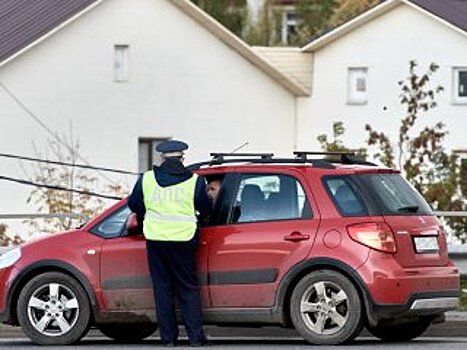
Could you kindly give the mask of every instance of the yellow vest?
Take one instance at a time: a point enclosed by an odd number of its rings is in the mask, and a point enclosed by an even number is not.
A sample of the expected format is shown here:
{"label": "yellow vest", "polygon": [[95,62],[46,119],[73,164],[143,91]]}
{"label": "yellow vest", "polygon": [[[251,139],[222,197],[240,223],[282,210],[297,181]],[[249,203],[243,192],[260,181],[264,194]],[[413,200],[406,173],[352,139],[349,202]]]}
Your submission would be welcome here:
{"label": "yellow vest", "polygon": [[195,191],[197,179],[196,173],[189,179],[178,184],[164,187],[158,185],[152,170],[147,172],[143,176],[143,194],[146,211],[143,226],[144,234],[147,240],[166,241],[188,241],[192,239],[197,229],[194,201]]}

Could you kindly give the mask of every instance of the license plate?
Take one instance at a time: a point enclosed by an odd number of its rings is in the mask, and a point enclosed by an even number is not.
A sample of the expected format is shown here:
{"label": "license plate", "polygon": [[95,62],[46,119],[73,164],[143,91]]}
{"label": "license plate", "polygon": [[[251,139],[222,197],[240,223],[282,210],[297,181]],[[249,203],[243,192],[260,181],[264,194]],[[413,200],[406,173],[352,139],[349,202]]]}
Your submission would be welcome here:
{"label": "license plate", "polygon": [[415,249],[416,253],[437,253],[439,250],[438,240],[436,236],[431,236],[427,237],[413,237]]}

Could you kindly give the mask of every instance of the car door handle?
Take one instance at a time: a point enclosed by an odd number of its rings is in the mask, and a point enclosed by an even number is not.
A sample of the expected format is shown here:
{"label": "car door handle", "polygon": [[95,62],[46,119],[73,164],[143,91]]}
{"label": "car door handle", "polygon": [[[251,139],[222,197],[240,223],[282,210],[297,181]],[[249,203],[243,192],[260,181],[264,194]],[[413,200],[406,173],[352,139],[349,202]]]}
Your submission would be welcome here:
{"label": "car door handle", "polygon": [[291,241],[295,242],[300,241],[307,240],[311,237],[308,235],[304,235],[299,232],[295,231],[296,232],[293,232],[289,235],[284,236],[284,240],[287,241]]}

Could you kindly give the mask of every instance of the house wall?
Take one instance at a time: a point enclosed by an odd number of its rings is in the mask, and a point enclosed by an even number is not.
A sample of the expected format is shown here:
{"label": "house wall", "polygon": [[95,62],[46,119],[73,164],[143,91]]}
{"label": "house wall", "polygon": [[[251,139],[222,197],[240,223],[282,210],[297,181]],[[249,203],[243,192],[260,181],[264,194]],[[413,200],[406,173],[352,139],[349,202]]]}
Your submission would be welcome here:
{"label": "house wall", "polygon": [[[386,132],[396,139],[399,120],[405,113],[399,102],[400,89],[398,82],[409,75],[409,60],[416,60],[419,64],[418,73],[424,73],[432,61],[441,67],[432,79],[433,86],[442,85],[446,90],[437,97],[438,107],[424,119],[420,118],[419,126],[432,125],[439,121],[445,123],[449,133],[445,144],[450,148],[465,148],[467,141],[465,130],[467,126],[467,105],[452,105],[452,66],[467,66],[467,36],[452,29],[435,19],[407,5],[399,5],[395,9],[349,33],[315,52],[314,61],[313,91],[312,98],[299,98],[299,148],[318,148],[316,136],[323,133],[332,135],[332,121],[344,121],[346,130],[344,140],[345,144],[355,148],[363,146],[366,135],[363,127],[368,123],[377,130]],[[368,89],[368,103],[364,105],[347,105],[347,71],[348,67],[368,67],[369,76]]]}
{"label": "house wall", "polygon": [[[2,134],[0,141],[0,152],[34,156],[36,148],[45,158],[47,144],[53,133],[69,137],[71,129],[80,146],[79,152],[90,164],[138,171],[138,137],[171,137],[185,140],[191,145],[186,162],[205,160],[211,151],[231,151],[244,143],[249,143],[242,151],[272,151],[286,154],[292,151],[294,134],[295,100],[293,95],[194,21],[168,1],[140,0],[106,0],[100,5],[43,42],[4,66],[0,68],[0,81],[37,117],[49,128],[50,133],[14,101],[4,90],[0,88],[0,123]],[[25,200],[31,188],[0,181],[0,211],[8,213],[34,210],[26,207]],[[114,82],[113,51],[115,44],[129,44],[129,82]],[[0,159],[0,175],[25,178],[19,162]],[[102,185],[116,180],[131,185],[135,181],[134,177],[99,175]],[[34,170],[26,163],[22,163],[30,174]],[[49,151],[48,158],[57,159]]]}

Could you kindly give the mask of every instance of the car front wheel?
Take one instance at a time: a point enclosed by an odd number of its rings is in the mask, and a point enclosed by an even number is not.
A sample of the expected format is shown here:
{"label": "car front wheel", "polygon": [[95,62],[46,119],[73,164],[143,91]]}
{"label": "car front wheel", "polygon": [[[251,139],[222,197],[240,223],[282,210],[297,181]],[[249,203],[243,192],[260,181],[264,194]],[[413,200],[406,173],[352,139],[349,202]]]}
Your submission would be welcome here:
{"label": "car front wheel", "polygon": [[26,335],[37,344],[46,345],[67,345],[77,342],[87,333],[90,324],[91,312],[88,296],[80,284],[73,278],[65,274],[57,272],[47,272],[34,278],[26,284],[19,295],[17,310],[19,322]]}
{"label": "car front wheel", "polygon": [[290,306],[291,318],[295,328],[304,339],[313,344],[339,344],[351,341],[360,333],[363,324],[361,300],[355,287],[351,281],[340,273],[329,270],[319,270],[311,273],[303,278],[297,285],[292,293]]}

